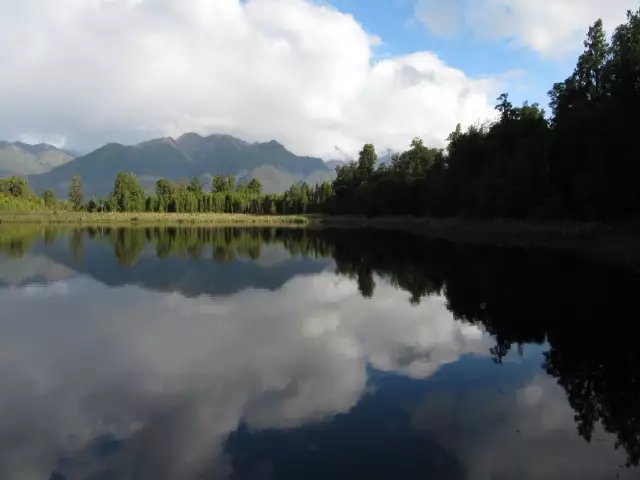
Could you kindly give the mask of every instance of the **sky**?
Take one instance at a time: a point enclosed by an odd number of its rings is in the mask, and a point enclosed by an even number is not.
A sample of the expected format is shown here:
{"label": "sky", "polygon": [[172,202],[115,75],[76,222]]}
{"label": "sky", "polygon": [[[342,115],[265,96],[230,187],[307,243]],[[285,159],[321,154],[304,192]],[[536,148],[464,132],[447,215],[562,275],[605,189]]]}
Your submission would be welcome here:
{"label": "sky", "polygon": [[403,150],[415,136],[422,138],[429,146],[444,146],[444,140],[459,122],[465,126],[494,118],[496,97],[508,91],[515,104],[527,100],[547,106],[546,91],[571,73],[589,25],[601,17],[609,33],[624,20],[626,10],[640,8],[638,0],[16,0],[0,0],[0,44],[11,48],[0,48],[0,140],[43,142],[86,151],[112,141],[126,144],[193,131],[203,134],[228,133],[250,141],[278,140],[296,154],[335,158],[355,156],[364,143],[373,143],[378,150]]}

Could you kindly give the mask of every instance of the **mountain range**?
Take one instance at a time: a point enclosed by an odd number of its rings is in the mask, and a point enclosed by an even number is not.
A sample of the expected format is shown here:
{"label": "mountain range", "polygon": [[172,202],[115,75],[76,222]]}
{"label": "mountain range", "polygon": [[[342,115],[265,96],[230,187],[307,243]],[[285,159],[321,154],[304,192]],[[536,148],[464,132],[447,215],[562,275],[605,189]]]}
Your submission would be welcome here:
{"label": "mountain range", "polygon": [[48,144],[42,144],[32,145],[21,142],[8,142],[0,141],[0,176],[17,175],[23,176],[44,173],[49,171],[70,161],[74,158],[72,154]]}
{"label": "mountain range", "polygon": [[36,193],[51,188],[60,196],[66,196],[73,174],[82,177],[86,196],[107,196],[119,171],[130,172],[137,175],[146,191],[152,192],[157,179],[164,178],[176,180],[198,176],[203,184],[208,185],[215,174],[233,174],[242,182],[256,177],[262,182],[265,193],[282,193],[294,183],[302,181],[313,184],[332,179],[335,173],[322,159],[295,155],[278,142],[250,143],[229,135],[218,135],[202,136],[195,133],[187,133],[176,139],[170,137],[160,138],[129,146],[115,143],[110,143],[88,154],[75,158],[68,152],[46,144],[30,145],[19,142],[12,143],[0,142],[0,176],[15,175],[28,176],[29,183]]}

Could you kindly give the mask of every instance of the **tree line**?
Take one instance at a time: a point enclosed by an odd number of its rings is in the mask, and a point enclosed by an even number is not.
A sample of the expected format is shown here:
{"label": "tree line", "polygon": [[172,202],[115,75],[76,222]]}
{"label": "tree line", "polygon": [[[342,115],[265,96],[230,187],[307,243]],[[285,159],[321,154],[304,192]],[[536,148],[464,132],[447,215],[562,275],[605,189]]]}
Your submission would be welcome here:
{"label": "tree line", "polygon": [[161,179],[156,182],[154,194],[147,196],[137,177],[131,173],[120,172],[115,180],[113,189],[108,198],[90,199],[85,205],[81,178],[77,176],[73,178],[69,193],[69,200],[75,210],[85,210],[89,212],[149,212],[174,213],[231,213],[254,214],[301,214],[319,211],[319,207],[333,195],[331,183],[327,182],[313,187],[304,182],[292,185],[284,194],[263,194],[261,182],[255,178],[246,183],[237,183],[234,175],[217,175],[213,178],[208,193],[198,177],[188,180],[183,178],[179,183],[169,179]]}
{"label": "tree line", "polygon": [[365,145],[357,160],[338,168],[333,187],[335,195],[324,207],[327,213],[352,213],[374,215],[412,215],[622,221],[636,218],[640,212],[640,189],[636,184],[640,176],[640,144],[634,139],[640,123],[640,11],[627,13],[627,21],[618,27],[609,41],[600,19],[589,29],[582,53],[572,74],[562,82],[556,83],[549,92],[551,111],[550,119],[538,104],[514,106],[506,93],[500,96],[496,107],[499,115],[495,122],[471,126],[464,131],[459,125],[449,137],[447,149],[428,148],[420,139],[414,139],[407,151],[394,155],[389,163],[378,164],[374,145]]}
{"label": "tree line", "polygon": [[132,173],[120,172],[115,179],[112,190],[108,196],[86,200],[82,178],[76,175],[72,178],[68,194],[68,200],[57,199],[54,190],[45,190],[40,198],[35,195],[24,178],[12,177],[0,180],[0,210],[40,210],[45,209],[96,212],[149,212],[172,213],[232,213],[268,215],[318,213],[333,195],[332,183],[326,182],[312,186],[305,182],[292,185],[284,194],[267,194],[263,192],[261,182],[255,178],[245,183],[238,183],[234,175],[217,175],[213,178],[208,192],[198,177],[189,180],[183,179],[178,182],[168,179],[161,179],[156,182],[154,194],[147,196],[137,177]]}

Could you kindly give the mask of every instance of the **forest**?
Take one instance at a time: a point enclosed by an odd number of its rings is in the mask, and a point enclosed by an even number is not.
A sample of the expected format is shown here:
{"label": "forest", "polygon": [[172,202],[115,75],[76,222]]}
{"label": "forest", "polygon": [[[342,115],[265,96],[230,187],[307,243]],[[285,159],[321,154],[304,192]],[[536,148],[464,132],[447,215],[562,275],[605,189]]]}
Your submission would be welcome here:
{"label": "forest", "polygon": [[633,136],[640,126],[640,11],[627,13],[627,22],[617,28],[609,41],[600,19],[589,29],[582,53],[571,76],[553,86],[549,92],[551,112],[550,119],[538,104],[514,106],[506,93],[500,96],[497,105],[498,117],[495,122],[471,126],[464,131],[459,125],[449,137],[446,150],[429,148],[416,138],[408,150],[394,156],[390,164],[375,165],[377,160],[373,145],[365,145],[357,160],[339,169],[333,187],[336,196],[325,207],[331,213],[355,213],[375,215],[393,215],[404,214],[453,217],[598,220],[617,222],[636,218],[640,210],[640,190],[636,185],[640,172],[640,146]]}
{"label": "forest", "polygon": [[85,200],[80,177],[73,178],[67,201],[58,200],[50,189],[37,198],[23,179],[15,177],[0,180],[0,210],[66,209],[93,212],[209,212],[271,214],[321,213],[378,216],[409,215],[439,217],[498,218],[624,222],[636,219],[640,211],[640,191],[635,184],[640,175],[640,145],[633,138],[640,125],[640,12],[627,12],[627,21],[615,30],[609,40],[600,19],[590,28],[573,73],[564,81],[554,84],[549,92],[551,113],[549,117],[538,103],[514,106],[506,93],[497,98],[497,120],[464,128],[460,125],[448,136],[446,149],[427,147],[419,137],[413,140],[408,150],[393,155],[390,162],[380,164],[373,144],[365,144],[357,159],[337,167],[334,182],[311,186],[306,183],[293,185],[282,195],[264,195],[259,180],[238,184],[232,175],[216,175],[210,186],[201,185],[199,178],[177,182],[167,179],[157,180],[154,195],[147,196],[135,176],[124,172],[119,174],[108,198]]}
{"label": "forest", "polygon": [[82,211],[90,213],[103,212],[149,212],[172,213],[239,213],[272,215],[283,214],[317,213],[333,194],[332,185],[327,182],[311,187],[305,182],[293,185],[283,194],[264,194],[259,180],[253,179],[246,183],[237,183],[233,175],[215,175],[209,188],[202,185],[198,177],[189,180],[183,179],[179,182],[167,179],[161,179],[156,182],[154,194],[147,196],[135,174],[120,172],[114,182],[113,188],[108,198],[84,198],[82,179],[78,176],[73,176],[67,199],[57,199],[53,190],[46,190],[40,198],[36,196],[23,177],[11,177],[0,180],[0,211],[40,211],[44,209],[68,211]]}

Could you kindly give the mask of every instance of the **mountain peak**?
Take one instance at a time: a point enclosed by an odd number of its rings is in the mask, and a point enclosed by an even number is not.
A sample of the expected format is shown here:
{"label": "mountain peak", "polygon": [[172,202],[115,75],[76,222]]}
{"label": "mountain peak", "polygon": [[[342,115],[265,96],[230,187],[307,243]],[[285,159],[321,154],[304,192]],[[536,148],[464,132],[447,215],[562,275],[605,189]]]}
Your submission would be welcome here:
{"label": "mountain peak", "polygon": [[0,170],[3,175],[29,175],[47,172],[56,167],[67,163],[74,158],[69,153],[59,149],[52,145],[45,143],[41,143],[33,145],[19,141],[13,142],[3,142],[0,142]]}
{"label": "mountain peak", "polygon": [[111,143],[64,166],[28,179],[37,192],[48,188],[58,188],[62,194],[66,184],[73,175],[82,175],[86,195],[104,195],[109,192],[118,171],[128,171],[138,175],[145,189],[152,192],[157,178],[177,180],[184,177],[212,177],[218,174],[231,174],[248,179],[255,177],[260,179],[269,193],[281,193],[294,182],[307,181],[311,184],[331,177],[332,173],[320,158],[297,156],[275,140],[264,143],[250,143],[228,134],[215,134],[204,137],[196,133],[188,132],[175,139],[168,137],[155,139],[131,146]]}
{"label": "mountain peak", "polygon": [[46,143],[30,144],[19,141],[15,141],[12,145],[16,148],[20,149],[29,153],[33,155],[37,156],[49,151],[57,151],[61,152],[63,151],[54,146],[50,144]]}
{"label": "mountain peak", "polygon": [[188,132],[179,136],[177,140],[175,141],[178,143],[185,141],[194,140],[201,140],[205,137],[197,133],[193,132]]}
{"label": "mountain peak", "polygon": [[247,145],[248,143],[238,138],[228,134],[211,134],[205,138],[210,141],[219,142],[226,142],[237,145]]}
{"label": "mountain peak", "polygon": [[125,148],[125,146],[123,144],[115,142],[111,142],[104,145],[95,151],[107,150],[105,149]]}
{"label": "mountain peak", "polygon": [[279,142],[275,140],[270,140],[272,141],[261,143],[259,142],[255,144],[259,146],[264,146],[269,148],[273,150],[287,150],[285,146]]}
{"label": "mountain peak", "polygon": [[162,146],[164,145],[169,146],[176,147],[176,141],[171,137],[163,137],[155,139],[149,140],[138,144],[136,147],[142,148],[149,147]]}

